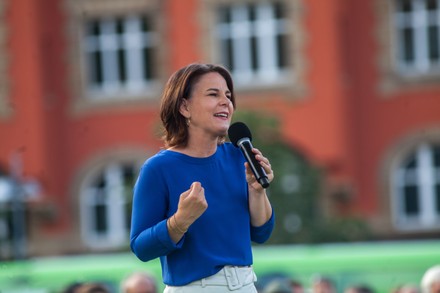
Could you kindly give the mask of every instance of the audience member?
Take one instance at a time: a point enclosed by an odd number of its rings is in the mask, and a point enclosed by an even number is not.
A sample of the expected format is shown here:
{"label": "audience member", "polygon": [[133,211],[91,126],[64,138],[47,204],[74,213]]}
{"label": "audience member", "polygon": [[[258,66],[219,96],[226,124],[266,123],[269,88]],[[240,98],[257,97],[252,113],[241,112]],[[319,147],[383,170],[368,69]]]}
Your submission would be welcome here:
{"label": "audience member", "polygon": [[142,272],[135,272],[130,275],[122,282],[121,291],[123,293],[157,293],[157,287],[155,279],[151,276],[146,273]]}
{"label": "audience member", "polygon": [[80,282],[74,282],[66,286],[64,290],[63,289],[62,293],[76,293],[76,290],[83,284]]}
{"label": "audience member", "polygon": [[374,291],[370,286],[363,284],[361,285],[354,285],[347,287],[344,291],[344,293],[374,293]]}
{"label": "audience member", "polygon": [[423,276],[421,281],[421,285],[422,293],[440,293],[440,265],[435,265],[427,270]]}
{"label": "audience member", "polygon": [[291,293],[304,293],[304,287],[302,283],[298,281],[294,280],[291,280],[290,283]]}
{"label": "audience member", "polygon": [[84,283],[74,290],[74,293],[111,293],[112,291],[105,285],[101,283],[95,282],[91,282],[89,283]]}
{"label": "audience member", "polygon": [[334,283],[329,277],[319,276],[314,278],[313,277],[311,292],[314,293],[336,293],[336,287]]}
{"label": "audience member", "polygon": [[263,293],[291,293],[291,287],[290,280],[285,278],[276,278],[268,283],[265,287],[263,291]]}
{"label": "audience member", "polygon": [[399,293],[420,293],[419,287],[413,284],[407,284],[400,287],[402,288],[399,289]]}

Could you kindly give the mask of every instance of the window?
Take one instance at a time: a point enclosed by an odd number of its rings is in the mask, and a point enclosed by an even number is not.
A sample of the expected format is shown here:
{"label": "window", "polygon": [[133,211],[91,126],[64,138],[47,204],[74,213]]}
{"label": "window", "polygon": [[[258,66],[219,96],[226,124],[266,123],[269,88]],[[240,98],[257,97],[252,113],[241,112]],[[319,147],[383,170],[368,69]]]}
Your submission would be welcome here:
{"label": "window", "polygon": [[148,16],[133,15],[125,17],[110,17],[91,19],[87,20],[85,24],[84,48],[87,80],[87,89],[93,96],[104,97],[114,97],[122,95],[128,96],[141,94],[145,89],[152,86],[152,82],[157,78],[153,62],[155,51],[157,44],[156,39],[156,35],[152,28],[151,20]]}
{"label": "window", "polygon": [[89,182],[81,192],[80,206],[81,212],[81,225],[83,238],[89,246],[97,248],[115,248],[122,247],[127,244],[131,221],[131,205],[132,191],[137,175],[138,166],[133,163],[110,163],[94,176],[90,178]]}
{"label": "window", "polygon": [[259,83],[273,83],[277,81],[286,74],[290,66],[288,42],[288,29],[289,25],[285,14],[284,3],[280,2],[256,2],[254,3],[247,3],[231,4],[220,6],[217,14],[216,35],[220,46],[219,55],[220,62],[230,69],[238,85],[243,84],[255,83],[256,79]]}
{"label": "window", "polygon": [[160,93],[161,85],[160,80],[164,73],[164,50],[159,50],[163,45],[163,7],[160,1],[142,0],[100,0],[96,1],[84,0],[66,0],[68,35],[70,85],[72,94],[71,107],[72,112],[80,114],[98,109],[115,109],[121,106],[138,107],[147,106],[144,101],[156,99]]}
{"label": "window", "polygon": [[440,72],[440,0],[396,0],[395,11],[394,24],[396,32],[396,41],[397,39],[396,50],[397,65],[400,73],[411,74],[423,74],[435,72]]}
{"label": "window", "polygon": [[392,183],[394,195],[393,199],[394,217],[394,222],[399,230],[422,230],[436,228],[440,227],[440,145],[422,144],[413,152],[404,159],[393,173],[393,183]]}

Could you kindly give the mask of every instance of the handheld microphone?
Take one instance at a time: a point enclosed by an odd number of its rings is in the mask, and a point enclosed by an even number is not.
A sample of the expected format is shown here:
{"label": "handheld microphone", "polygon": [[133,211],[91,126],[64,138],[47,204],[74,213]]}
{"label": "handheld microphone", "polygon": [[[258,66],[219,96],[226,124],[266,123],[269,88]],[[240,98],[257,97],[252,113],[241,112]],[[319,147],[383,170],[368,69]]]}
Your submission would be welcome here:
{"label": "handheld microphone", "polygon": [[235,122],[229,127],[228,131],[228,135],[233,145],[240,148],[246,159],[253,173],[257,180],[263,188],[269,187],[268,177],[265,171],[258,161],[256,160],[255,155],[252,151],[253,146],[251,142],[252,140],[252,136],[250,131],[248,127],[242,122]]}

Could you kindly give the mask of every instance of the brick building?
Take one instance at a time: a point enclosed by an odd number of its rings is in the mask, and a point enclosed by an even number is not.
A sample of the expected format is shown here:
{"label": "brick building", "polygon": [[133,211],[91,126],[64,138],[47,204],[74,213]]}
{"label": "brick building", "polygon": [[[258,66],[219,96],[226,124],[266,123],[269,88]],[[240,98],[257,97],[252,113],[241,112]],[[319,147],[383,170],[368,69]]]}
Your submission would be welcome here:
{"label": "brick building", "polygon": [[[163,85],[172,72],[185,64],[198,61],[224,64],[233,72],[240,109],[263,109],[280,119],[283,139],[304,152],[310,161],[325,170],[325,193],[329,216],[336,216],[352,213],[365,218],[378,238],[401,238],[434,237],[440,235],[440,0],[368,0],[364,1],[320,0],[164,0],[0,0],[0,227],[1,259],[12,256],[15,219],[10,211],[18,193],[22,195],[25,207],[24,226],[28,255],[39,255],[102,251],[126,249],[131,186],[141,163],[161,147],[158,137],[158,102]],[[15,178],[18,182],[12,192],[10,182]]]}

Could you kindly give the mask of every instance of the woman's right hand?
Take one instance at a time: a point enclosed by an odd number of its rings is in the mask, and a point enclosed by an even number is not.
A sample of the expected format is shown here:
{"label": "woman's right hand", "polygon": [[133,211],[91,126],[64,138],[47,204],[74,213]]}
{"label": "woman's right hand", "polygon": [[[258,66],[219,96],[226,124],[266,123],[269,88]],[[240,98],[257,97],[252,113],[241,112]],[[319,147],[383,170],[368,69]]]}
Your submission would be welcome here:
{"label": "woman's right hand", "polygon": [[200,182],[193,182],[190,188],[186,191],[181,194],[179,199],[178,208],[175,214],[174,213],[175,221],[173,224],[177,224],[180,229],[187,231],[190,225],[196,220],[204,213],[208,206],[205,196],[204,192],[204,188],[202,187]]}

